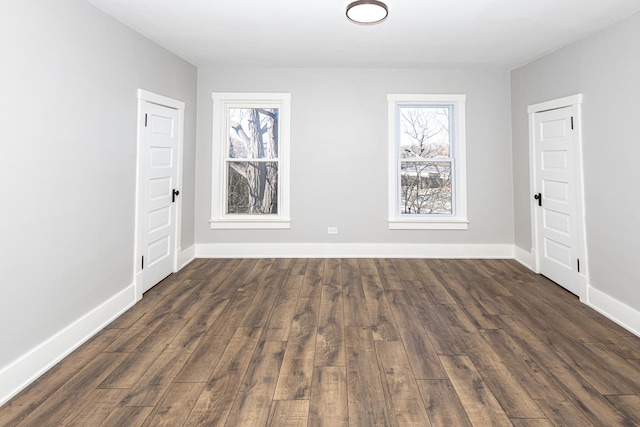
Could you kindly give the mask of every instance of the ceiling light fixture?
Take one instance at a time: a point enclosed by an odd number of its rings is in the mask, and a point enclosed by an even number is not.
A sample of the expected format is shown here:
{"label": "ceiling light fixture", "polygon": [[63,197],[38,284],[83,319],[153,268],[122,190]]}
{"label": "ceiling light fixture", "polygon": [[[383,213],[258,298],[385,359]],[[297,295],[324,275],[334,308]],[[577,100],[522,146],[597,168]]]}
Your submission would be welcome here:
{"label": "ceiling light fixture", "polygon": [[377,0],[358,0],[351,3],[347,6],[346,13],[347,18],[351,21],[358,24],[370,25],[379,23],[385,20],[388,15],[388,9],[385,3]]}

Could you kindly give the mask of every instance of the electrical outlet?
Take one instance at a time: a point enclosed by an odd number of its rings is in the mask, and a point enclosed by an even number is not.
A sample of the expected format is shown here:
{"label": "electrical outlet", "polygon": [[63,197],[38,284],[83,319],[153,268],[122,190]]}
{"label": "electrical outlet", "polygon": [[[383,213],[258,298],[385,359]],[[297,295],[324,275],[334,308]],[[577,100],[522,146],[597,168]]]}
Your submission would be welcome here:
{"label": "electrical outlet", "polygon": [[329,235],[330,234],[338,234],[338,228],[336,227],[328,227],[327,231]]}

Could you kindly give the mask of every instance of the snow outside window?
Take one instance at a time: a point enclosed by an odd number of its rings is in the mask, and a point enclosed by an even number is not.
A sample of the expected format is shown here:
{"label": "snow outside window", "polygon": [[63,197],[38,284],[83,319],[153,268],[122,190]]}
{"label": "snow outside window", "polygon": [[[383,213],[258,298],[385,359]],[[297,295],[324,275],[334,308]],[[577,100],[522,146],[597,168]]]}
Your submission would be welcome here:
{"label": "snow outside window", "polygon": [[465,95],[401,95],[389,94],[388,99],[389,107],[389,229],[467,229],[465,131]]}

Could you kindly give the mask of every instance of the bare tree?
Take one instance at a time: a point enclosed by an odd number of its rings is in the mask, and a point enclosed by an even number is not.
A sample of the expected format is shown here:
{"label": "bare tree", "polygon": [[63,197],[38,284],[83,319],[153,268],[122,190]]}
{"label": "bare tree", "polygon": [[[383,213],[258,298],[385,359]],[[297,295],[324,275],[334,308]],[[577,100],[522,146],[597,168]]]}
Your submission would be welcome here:
{"label": "bare tree", "polygon": [[401,169],[401,204],[402,213],[413,214],[451,213],[451,174],[449,120],[449,109],[437,107],[406,107],[401,109],[402,136],[400,145]]}
{"label": "bare tree", "polygon": [[229,162],[228,181],[228,209],[230,213],[269,214],[277,213],[278,187],[278,173],[277,162],[268,160],[278,158],[278,109],[247,108],[234,110],[232,114],[229,152],[230,157],[238,160]]}

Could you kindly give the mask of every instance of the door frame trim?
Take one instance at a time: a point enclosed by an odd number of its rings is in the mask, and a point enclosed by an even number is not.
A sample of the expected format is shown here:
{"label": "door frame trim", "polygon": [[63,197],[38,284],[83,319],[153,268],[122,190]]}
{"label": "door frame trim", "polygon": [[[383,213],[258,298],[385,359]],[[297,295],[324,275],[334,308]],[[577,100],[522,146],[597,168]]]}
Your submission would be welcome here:
{"label": "door frame trim", "polygon": [[531,105],[528,106],[529,136],[530,199],[531,226],[533,269],[536,273],[540,273],[539,262],[540,252],[538,246],[538,232],[537,221],[538,211],[533,200],[533,194],[535,194],[536,172],[535,139],[535,114],[550,110],[568,107],[572,109],[574,129],[573,140],[575,148],[574,153],[574,161],[575,169],[574,174],[576,198],[576,215],[577,245],[576,252],[580,262],[580,271],[578,275],[578,296],[582,302],[586,302],[589,279],[587,251],[586,228],[584,210],[584,180],[583,169],[582,110],[581,106],[583,99],[582,93]]}
{"label": "door frame trim", "polygon": [[[178,135],[176,183],[176,188],[181,189],[182,185],[184,122],[185,103],[181,101],[141,89],[137,90],[138,107],[137,130],[137,151],[135,203],[135,217],[134,260],[133,264],[134,274],[135,294],[136,302],[142,298],[143,280],[144,271],[140,263],[143,252],[144,235],[143,231],[144,211],[144,199],[143,195],[145,155],[143,136],[145,108],[145,103],[151,103],[178,110]],[[175,206],[175,225],[173,239],[174,245],[173,272],[177,272],[180,267],[179,262],[181,251],[181,231],[182,197],[178,197]]]}

